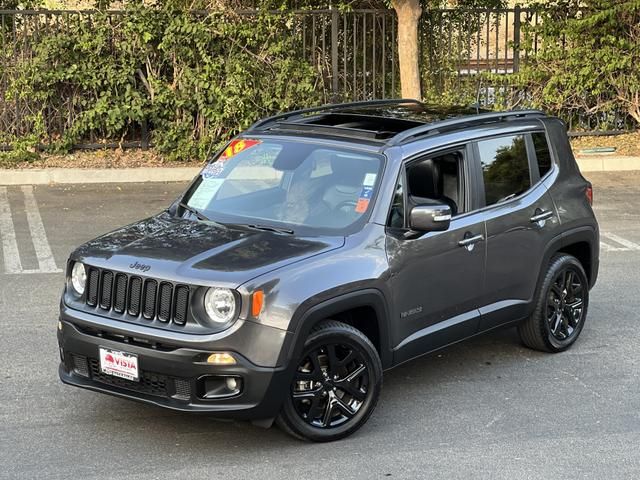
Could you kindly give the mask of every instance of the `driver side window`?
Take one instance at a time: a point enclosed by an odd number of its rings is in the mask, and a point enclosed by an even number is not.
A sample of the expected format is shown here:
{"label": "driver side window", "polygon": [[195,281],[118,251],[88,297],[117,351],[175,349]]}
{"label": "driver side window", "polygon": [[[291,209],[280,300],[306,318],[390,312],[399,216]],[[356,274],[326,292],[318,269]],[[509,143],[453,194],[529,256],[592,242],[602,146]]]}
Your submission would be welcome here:
{"label": "driver side window", "polygon": [[407,183],[410,202],[414,204],[420,204],[437,202],[448,205],[451,209],[452,217],[465,212],[464,203],[463,164],[464,153],[462,149],[426,157],[410,164],[407,169]]}
{"label": "driver side window", "polygon": [[[452,216],[458,215],[467,211],[464,200],[464,177],[463,173],[464,149],[460,149],[430,156],[411,162],[406,168],[406,182],[405,175],[401,175],[396,186],[388,221],[388,225],[393,228],[403,228],[405,224],[405,215],[412,205],[435,203],[434,202],[445,204],[451,208]],[[409,207],[405,206],[404,190],[408,191]]]}

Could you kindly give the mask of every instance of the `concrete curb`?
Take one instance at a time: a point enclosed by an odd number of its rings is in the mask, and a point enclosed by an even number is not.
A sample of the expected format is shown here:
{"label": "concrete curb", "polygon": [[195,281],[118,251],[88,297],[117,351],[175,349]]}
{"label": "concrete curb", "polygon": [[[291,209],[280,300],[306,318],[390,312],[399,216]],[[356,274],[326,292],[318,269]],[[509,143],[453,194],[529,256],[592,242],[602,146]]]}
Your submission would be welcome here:
{"label": "concrete curb", "polygon": [[144,168],[98,169],[59,168],[14,170],[10,169],[0,169],[0,185],[16,185],[71,184],[104,183],[162,182],[185,181],[190,180],[197,175],[201,168],[197,167],[154,168],[149,166]]}
{"label": "concrete curb", "polygon": [[604,155],[593,155],[577,157],[577,161],[581,171],[583,172],[606,171],[619,171],[640,170],[640,157],[628,156]]}
{"label": "concrete curb", "polygon": [[[177,167],[173,168],[159,167],[144,167],[142,168],[101,169],[56,168],[42,169],[26,169],[22,170],[0,169],[0,185],[31,185],[64,184],[111,183],[160,182],[189,181],[200,172],[200,167]],[[576,158],[582,172],[640,170],[640,157],[603,155],[591,155]]]}

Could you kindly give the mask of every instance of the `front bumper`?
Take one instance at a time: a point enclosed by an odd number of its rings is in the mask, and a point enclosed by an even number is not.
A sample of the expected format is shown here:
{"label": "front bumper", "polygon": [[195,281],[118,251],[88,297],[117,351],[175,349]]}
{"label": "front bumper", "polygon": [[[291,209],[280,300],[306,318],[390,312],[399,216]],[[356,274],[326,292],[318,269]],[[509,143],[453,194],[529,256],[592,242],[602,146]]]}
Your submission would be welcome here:
{"label": "front bumper", "polygon": [[[232,352],[237,361],[237,365],[219,366],[206,363],[207,356],[213,351],[231,351],[211,345],[206,350],[184,346],[158,345],[154,347],[128,342],[105,331],[77,323],[67,313],[61,315],[58,336],[61,359],[59,370],[60,379],[65,383],[87,389],[182,411],[207,412],[221,418],[233,418],[253,420],[268,419],[277,416],[289,384],[289,377],[284,367],[268,367],[258,366],[236,351]],[[109,376],[102,373],[99,366],[99,346],[138,355],[140,381],[136,382]],[[212,375],[222,377],[233,375],[242,378],[242,390],[237,394],[226,398],[206,399],[203,377]]]}

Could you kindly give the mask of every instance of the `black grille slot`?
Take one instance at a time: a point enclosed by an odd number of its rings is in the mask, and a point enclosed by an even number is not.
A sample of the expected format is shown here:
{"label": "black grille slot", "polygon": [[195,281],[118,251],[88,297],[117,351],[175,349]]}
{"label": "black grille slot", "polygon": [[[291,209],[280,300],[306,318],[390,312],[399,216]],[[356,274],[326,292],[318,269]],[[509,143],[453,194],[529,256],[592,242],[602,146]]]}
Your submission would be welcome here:
{"label": "black grille slot", "polygon": [[181,325],[185,325],[187,318],[188,304],[189,292],[189,288],[184,285],[180,285],[176,287],[174,307],[174,323]]}
{"label": "black grille slot", "polygon": [[171,307],[172,301],[173,287],[170,283],[164,282],[160,284],[159,292],[158,309],[158,318],[160,321],[167,322],[171,319]]}
{"label": "black grille slot", "polygon": [[113,280],[113,272],[104,270],[102,274],[100,305],[101,309],[109,310],[111,307],[112,296]]}
{"label": "black grille slot", "polygon": [[148,319],[153,319],[155,316],[156,307],[157,287],[157,281],[149,279],[145,281],[144,288],[144,297],[143,316]]}
{"label": "black grille slot", "polygon": [[125,309],[126,305],[127,279],[126,274],[118,273],[115,278],[113,308],[117,313],[123,313]]}
{"label": "black grille slot", "polygon": [[142,291],[142,280],[138,277],[132,277],[130,281],[129,292],[129,298],[128,313],[133,316],[137,316],[140,314],[140,310]]}
{"label": "black grille slot", "polygon": [[99,275],[99,270],[93,269],[89,269],[87,285],[87,304],[94,307],[97,305],[98,297]]}
{"label": "black grille slot", "polygon": [[175,379],[174,381],[175,393],[172,398],[183,400],[189,400],[191,397],[191,385],[189,381],[184,379]]}
{"label": "black grille slot", "polygon": [[73,361],[73,369],[75,373],[81,376],[85,377],[89,377],[89,372],[87,362],[87,358],[83,356],[76,355],[72,355]]}

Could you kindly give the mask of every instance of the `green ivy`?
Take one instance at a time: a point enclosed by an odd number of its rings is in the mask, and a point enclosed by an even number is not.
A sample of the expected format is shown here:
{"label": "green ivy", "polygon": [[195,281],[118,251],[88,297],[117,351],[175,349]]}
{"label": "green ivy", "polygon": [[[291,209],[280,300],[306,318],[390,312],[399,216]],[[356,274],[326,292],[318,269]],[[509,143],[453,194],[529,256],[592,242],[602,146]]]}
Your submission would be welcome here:
{"label": "green ivy", "polygon": [[570,120],[595,119],[600,128],[621,128],[630,124],[640,125],[640,0],[552,0],[540,5],[541,21],[538,26],[529,28],[527,32],[528,43],[523,47],[531,49],[533,36],[537,34],[541,48],[535,56],[531,55],[514,79],[515,86],[521,91],[529,104],[561,115]]}
{"label": "green ivy", "polygon": [[[31,144],[45,144],[49,150],[67,151],[75,144],[92,137],[120,140],[139,134],[142,125],[147,125],[153,143],[159,151],[176,160],[204,159],[223,142],[261,117],[279,111],[320,102],[317,73],[312,66],[292,53],[297,47],[293,24],[282,14],[237,15],[232,12],[218,13],[188,12],[172,3],[157,9],[133,2],[128,5],[122,14],[115,15],[104,11],[78,21],[71,18],[64,29],[47,32],[33,45],[31,54],[9,63],[12,69],[6,97],[30,102],[32,114],[29,119],[32,133],[28,139]],[[62,130],[42,123],[46,113],[53,110],[62,113],[65,120]]]}

